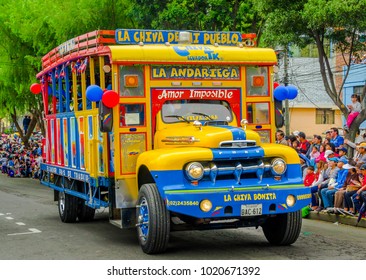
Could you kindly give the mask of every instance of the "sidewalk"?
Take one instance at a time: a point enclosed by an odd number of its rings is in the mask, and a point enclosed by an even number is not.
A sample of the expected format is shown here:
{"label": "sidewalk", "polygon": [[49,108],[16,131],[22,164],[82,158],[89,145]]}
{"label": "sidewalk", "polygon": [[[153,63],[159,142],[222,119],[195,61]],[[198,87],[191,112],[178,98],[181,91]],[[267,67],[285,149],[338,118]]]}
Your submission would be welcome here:
{"label": "sidewalk", "polygon": [[[333,214],[311,211],[307,217],[305,218],[308,219],[318,220],[325,221],[335,223],[343,224],[347,225],[356,226],[358,217],[356,215],[355,217],[347,215]],[[366,218],[362,218],[358,224],[357,227],[361,227],[366,228]]]}

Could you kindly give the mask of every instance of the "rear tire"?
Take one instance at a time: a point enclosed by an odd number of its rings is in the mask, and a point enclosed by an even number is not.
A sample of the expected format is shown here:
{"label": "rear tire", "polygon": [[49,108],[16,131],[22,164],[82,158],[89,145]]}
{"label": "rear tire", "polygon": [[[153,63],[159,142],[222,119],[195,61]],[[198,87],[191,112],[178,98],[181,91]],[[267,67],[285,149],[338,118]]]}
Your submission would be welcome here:
{"label": "rear tire", "polygon": [[[73,223],[75,222],[77,218],[78,198],[74,196],[68,194],[64,192],[59,192],[58,197],[58,205],[59,215],[62,222],[67,223]],[[70,187],[71,183],[68,179],[64,179],[65,189],[67,189]]]}
{"label": "rear tire", "polygon": [[295,212],[277,215],[276,217],[272,217],[267,220],[262,226],[264,234],[269,243],[275,245],[289,245],[294,243],[298,238],[301,230],[302,222],[302,217],[301,210]]}
{"label": "rear tire", "polygon": [[170,215],[157,189],[155,184],[144,184],[140,190],[138,198],[138,207],[136,208],[137,226],[137,232],[140,245],[143,251],[148,254],[153,254],[160,253],[165,251],[169,240],[170,228]]}

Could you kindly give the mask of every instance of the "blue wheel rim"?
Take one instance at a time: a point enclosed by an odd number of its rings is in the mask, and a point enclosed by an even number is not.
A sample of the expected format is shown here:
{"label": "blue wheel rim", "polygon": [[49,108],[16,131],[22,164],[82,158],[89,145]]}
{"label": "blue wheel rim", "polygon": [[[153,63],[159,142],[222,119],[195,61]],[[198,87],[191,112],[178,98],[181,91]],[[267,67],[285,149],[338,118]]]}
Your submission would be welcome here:
{"label": "blue wheel rim", "polygon": [[147,240],[149,231],[149,210],[147,201],[145,197],[142,197],[139,207],[138,220],[138,224],[139,236],[140,240],[145,242]]}

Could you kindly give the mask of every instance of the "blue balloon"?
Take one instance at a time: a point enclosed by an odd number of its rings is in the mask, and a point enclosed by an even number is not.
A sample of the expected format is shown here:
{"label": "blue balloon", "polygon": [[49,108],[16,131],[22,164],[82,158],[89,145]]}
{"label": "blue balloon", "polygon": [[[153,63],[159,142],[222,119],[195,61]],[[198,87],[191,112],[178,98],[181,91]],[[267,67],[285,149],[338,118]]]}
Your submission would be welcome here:
{"label": "blue balloon", "polygon": [[95,85],[91,85],[87,87],[86,91],[86,95],[87,99],[93,102],[97,102],[101,100],[103,93],[103,91],[99,86]]}
{"label": "blue balloon", "polygon": [[288,92],[288,96],[287,98],[291,100],[296,98],[298,94],[298,90],[296,86],[292,85],[288,85],[287,88]]}
{"label": "blue balloon", "polygon": [[274,98],[279,101],[282,101],[286,99],[287,97],[288,99],[288,91],[287,87],[286,87],[282,85],[281,85],[277,87],[276,88],[274,91]]}

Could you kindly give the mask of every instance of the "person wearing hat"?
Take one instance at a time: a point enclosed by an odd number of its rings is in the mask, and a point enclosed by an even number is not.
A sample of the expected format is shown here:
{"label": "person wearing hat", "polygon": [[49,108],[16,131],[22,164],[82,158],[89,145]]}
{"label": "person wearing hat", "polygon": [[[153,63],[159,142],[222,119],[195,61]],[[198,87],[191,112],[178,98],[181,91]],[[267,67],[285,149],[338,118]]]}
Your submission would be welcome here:
{"label": "person wearing hat", "polygon": [[354,157],[354,161],[355,160],[357,164],[366,163],[366,142],[361,143],[356,147],[357,151],[357,152]]}
{"label": "person wearing hat", "polygon": [[347,148],[343,147],[341,148],[340,148],[338,152],[339,158],[346,158],[344,159],[348,160],[347,153],[348,152]]}
{"label": "person wearing hat", "polygon": [[324,156],[327,161],[331,158],[336,157],[333,151],[331,150],[326,150],[324,154]]}
{"label": "person wearing hat", "polygon": [[348,169],[343,169],[343,165],[347,163],[348,163],[348,161],[344,159],[339,159],[335,157],[329,159],[329,162],[333,161],[337,162],[337,166],[339,169],[337,176],[334,182],[329,182],[327,187],[321,190],[320,194],[325,210],[332,210],[333,207],[334,209],[334,196],[336,192],[337,191],[342,188],[346,179],[348,173]]}

